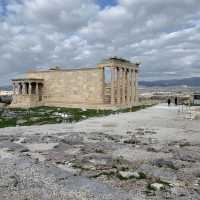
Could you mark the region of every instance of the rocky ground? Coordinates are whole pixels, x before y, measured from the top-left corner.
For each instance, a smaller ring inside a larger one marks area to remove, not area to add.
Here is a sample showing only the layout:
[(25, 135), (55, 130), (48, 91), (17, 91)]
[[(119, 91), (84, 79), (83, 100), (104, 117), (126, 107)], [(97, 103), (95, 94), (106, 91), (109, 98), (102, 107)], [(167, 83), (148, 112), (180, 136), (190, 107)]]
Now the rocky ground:
[(135, 112), (124, 113), (112, 115), (106, 117), (92, 118), (77, 123), (23, 127), (8, 128), (0, 129), (0, 200), (8, 199), (9, 200), (65, 200), (94, 200), (114, 200), (119, 199), (121, 200), (170, 199), (186, 200), (191, 199), (195, 200), (200, 199), (200, 135), (199, 137), (200, 124), (198, 119), (190, 120), (185, 113), (179, 112), (179, 108), (173, 106), (169, 107), (163, 104)]

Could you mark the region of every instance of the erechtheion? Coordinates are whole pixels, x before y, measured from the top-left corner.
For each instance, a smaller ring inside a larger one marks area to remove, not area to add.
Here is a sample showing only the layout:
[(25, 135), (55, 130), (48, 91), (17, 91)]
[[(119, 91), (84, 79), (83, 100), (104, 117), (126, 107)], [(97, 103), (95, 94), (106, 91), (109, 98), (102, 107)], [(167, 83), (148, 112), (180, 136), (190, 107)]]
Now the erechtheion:
[(43, 106), (64, 107), (90, 108), (99, 109), (107, 109), (131, 107), (137, 104), (138, 100), (137, 84), (138, 80), (138, 73), (139, 63), (134, 64), (126, 60), (114, 57), (103, 61), (102, 63), (98, 64), (96, 68), (70, 69), (61, 69), (57, 67), (41, 71), (28, 71), (25, 78), (15, 79), (12, 80), (13, 86), (13, 99), (11, 107), (19, 107), (23, 108)]

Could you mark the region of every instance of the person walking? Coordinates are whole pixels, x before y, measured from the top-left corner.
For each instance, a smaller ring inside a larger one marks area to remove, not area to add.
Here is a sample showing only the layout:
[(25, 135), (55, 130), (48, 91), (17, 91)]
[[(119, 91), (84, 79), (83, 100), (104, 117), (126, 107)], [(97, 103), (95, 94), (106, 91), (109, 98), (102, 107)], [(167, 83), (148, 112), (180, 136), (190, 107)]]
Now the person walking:
[(169, 107), (171, 103), (171, 99), (169, 97), (168, 101), (168, 105)]
[(176, 96), (175, 98), (175, 104), (177, 107), (178, 104), (178, 100)]

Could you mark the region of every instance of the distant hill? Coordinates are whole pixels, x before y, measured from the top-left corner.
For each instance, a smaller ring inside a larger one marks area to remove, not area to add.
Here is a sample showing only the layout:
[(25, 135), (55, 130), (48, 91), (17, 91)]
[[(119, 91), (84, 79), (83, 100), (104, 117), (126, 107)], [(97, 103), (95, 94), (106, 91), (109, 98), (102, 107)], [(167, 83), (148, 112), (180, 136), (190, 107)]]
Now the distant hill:
[(10, 85), (8, 86), (0, 86), (0, 90), (4, 90), (8, 91), (12, 90), (12, 86)]
[(200, 87), (200, 77), (192, 77), (192, 78), (176, 79), (166, 80), (150, 81), (139, 81), (139, 85), (141, 86), (152, 87), (158, 86), (162, 87), (175, 86), (185, 86), (196, 87)]

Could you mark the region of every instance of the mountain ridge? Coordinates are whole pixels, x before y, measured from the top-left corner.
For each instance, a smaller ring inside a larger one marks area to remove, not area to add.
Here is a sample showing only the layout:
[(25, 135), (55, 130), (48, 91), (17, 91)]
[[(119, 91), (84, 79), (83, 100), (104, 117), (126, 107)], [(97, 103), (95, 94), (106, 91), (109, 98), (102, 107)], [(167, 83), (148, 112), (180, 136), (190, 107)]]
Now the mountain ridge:
[(161, 87), (178, 86), (185, 86), (196, 87), (200, 87), (200, 77), (191, 77), (191, 78), (175, 79), (164, 80), (148, 81), (139, 81), (139, 85), (149, 87), (159, 86)]

